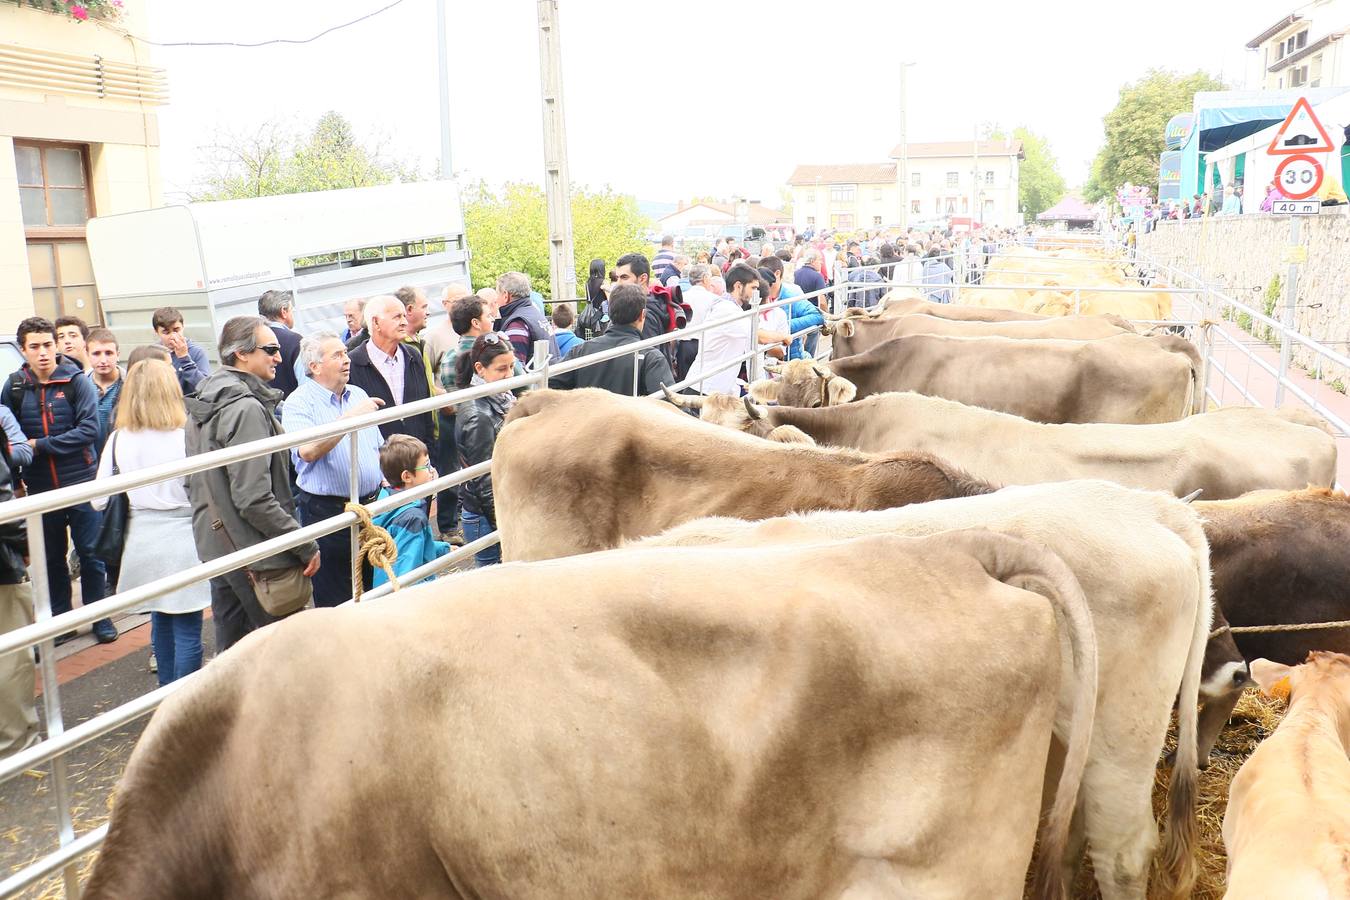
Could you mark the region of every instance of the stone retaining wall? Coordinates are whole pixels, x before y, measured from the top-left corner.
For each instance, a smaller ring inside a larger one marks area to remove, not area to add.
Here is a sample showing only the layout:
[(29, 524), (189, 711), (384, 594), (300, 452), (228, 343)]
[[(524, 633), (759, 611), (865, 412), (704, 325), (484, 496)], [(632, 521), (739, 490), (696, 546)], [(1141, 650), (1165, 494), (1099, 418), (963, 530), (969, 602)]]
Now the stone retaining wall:
[[(1286, 261), (1290, 235), (1290, 219), (1266, 214), (1163, 222), (1152, 233), (1138, 236), (1138, 247), (1161, 261), (1196, 274), (1234, 299), (1262, 310), (1268, 285), (1276, 275), (1284, 282), (1289, 267)], [(1323, 215), (1302, 220), (1300, 244), (1307, 248), (1307, 262), (1299, 267), (1296, 318), (1297, 331), (1341, 353), (1350, 354), (1350, 217), (1344, 206), (1323, 208)], [(1305, 370), (1316, 373), (1319, 356), (1295, 343), (1294, 362)], [(1322, 363), (1320, 375), (1326, 382), (1341, 381), (1340, 387), (1350, 384), (1350, 372)], [(1278, 319), (1285, 303), (1283, 291), (1273, 314)]]

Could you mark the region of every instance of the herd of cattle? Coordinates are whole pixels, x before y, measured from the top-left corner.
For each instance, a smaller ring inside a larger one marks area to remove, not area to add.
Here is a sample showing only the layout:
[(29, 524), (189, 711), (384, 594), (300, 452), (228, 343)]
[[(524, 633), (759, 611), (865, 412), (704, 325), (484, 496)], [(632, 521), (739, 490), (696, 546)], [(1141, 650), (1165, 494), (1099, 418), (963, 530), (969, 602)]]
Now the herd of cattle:
[[(1152, 866), (1158, 895), (1188, 897), (1195, 879), (1197, 776), (1241, 692), (1252, 681), (1291, 698), (1289, 715), (1234, 779), (1225, 825), (1231, 897), (1350, 897), (1350, 630), (1319, 628), (1236, 634), (1227, 627), (1322, 623), (1350, 619), (1350, 499), (1333, 489), (1337, 447), (1321, 420), (1296, 410), (1203, 409), (1196, 350), (1174, 334), (1137, 334), (1130, 307), (1061, 318), (893, 295), (868, 315), (831, 321), (833, 358), (785, 364), (743, 398), (681, 395), (636, 400), (596, 390), (529, 392), (510, 412), (491, 463), (504, 565), (451, 576), (374, 603), (305, 612), (252, 635), (163, 703), (131, 757), (86, 897), (348, 897), (1010, 898), (1066, 897), (1086, 851), (1104, 900), (1145, 898)], [(1161, 841), (1150, 797), (1174, 706), (1179, 735)], [(1041, 272), (1066, 259), (1024, 253)]]

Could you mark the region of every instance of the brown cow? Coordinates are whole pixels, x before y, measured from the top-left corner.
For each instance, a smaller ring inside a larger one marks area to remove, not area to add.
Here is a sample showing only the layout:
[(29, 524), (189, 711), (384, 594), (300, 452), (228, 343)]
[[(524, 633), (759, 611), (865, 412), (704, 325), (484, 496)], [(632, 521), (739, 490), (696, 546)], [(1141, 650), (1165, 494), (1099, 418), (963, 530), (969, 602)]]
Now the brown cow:
[[(1196, 503), (1210, 544), (1216, 607), (1234, 627), (1350, 621), (1350, 497), (1339, 491), (1316, 488), (1298, 491), (1256, 491), (1233, 500)], [(1246, 660), (1264, 658), (1287, 665), (1299, 665), (1313, 649), (1350, 654), (1350, 626), (1263, 633), (1237, 633), (1232, 636)], [(1245, 682), (1208, 701), (1202, 714), (1199, 737), (1201, 760), (1206, 759), (1239, 697)], [(1216, 621), (1216, 631), (1224, 624)]]
[(933, 335), (914, 335), (894, 339), (861, 354), (821, 364), (800, 360), (766, 369), (782, 374), (777, 380), (755, 382), (750, 393), (756, 401), (810, 407), (833, 405), (888, 391), (912, 391), (996, 410), (1047, 423), (1084, 422), (1139, 424), (1179, 420), (1189, 414), (1196, 392), (1200, 362), (1198, 352), (1186, 341), (1173, 335), (1122, 335), (1095, 341), (1027, 340), (994, 337), (962, 338)]
[[(514, 406), (497, 440), (492, 461), (492, 475), (503, 560), (537, 560), (607, 549), (700, 516), (727, 515), (757, 519), (816, 509), (866, 510), (989, 492), (992, 488), (927, 455), (865, 453), (768, 442), (698, 421), (662, 401), (628, 398), (601, 390), (531, 391)], [(561, 448), (577, 455), (577, 465), (559, 466)]]
[[(628, 550), (531, 565), (494, 566), (433, 582), (360, 606), (310, 610), (250, 635), (164, 702), (131, 756), (86, 894), (88, 900), (332, 898), (771, 898), (775, 900), (916, 895), (953, 898), (1020, 897), (1035, 841), (1051, 732), (1071, 734), (1069, 758), (1083, 761), (1091, 735), (1097, 678), (1093, 626), (1080, 588), (1063, 562), (1044, 547), (1003, 535), (971, 530), (930, 539), (888, 537), (759, 550)], [(1056, 864), (1076, 803), (1081, 764), (1060, 779), (1037, 870), (1045, 898), (1065, 896)], [(791, 577), (765, 591), (765, 576), (789, 572)]]
[(921, 314), (893, 318), (871, 319), (847, 319), (824, 327), (832, 336), (832, 356), (836, 359), (864, 352), (888, 340), (914, 334), (938, 334), (959, 337), (1002, 337), (1028, 339), (1092, 340), (1137, 332), (1129, 322), (1117, 316), (1087, 316), (1001, 322), (963, 321)]
[(1306, 410), (1227, 407), (1172, 422), (1146, 425), (1037, 423), (1015, 416), (911, 392), (877, 394), (853, 403), (824, 407), (763, 406), (717, 394), (701, 397), (667, 394), (672, 403), (699, 408), (702, 420), (773, 440), (796, 440), (875, 453), (904, 451), (932, 454), (985, 481), (1002, 485), (1040, 483), (1080, 478), (1102, 478), (1130, 487), (1167, 491), (1181, 497), (1200, 489), (1205, 500), (1229, 499), (1257, 489), (1291, 490), (1311, 486), (1331, 487), (1336, 477), (1337, 453), (1335, 440), (1322, 420)]
[(959, 321), (1018, 321), (1041, 320), (1049, 317), (1014, 310), (959, 304), (947, 304), (927, 300), (913, 291), (896, 289), (884, 296), (878, 304), (870, 309), (850, 308), (841, 316), (826, 315), (827, 320), (857, 316), (873, 318), (888, 318), (919, 314), (927, 315)]

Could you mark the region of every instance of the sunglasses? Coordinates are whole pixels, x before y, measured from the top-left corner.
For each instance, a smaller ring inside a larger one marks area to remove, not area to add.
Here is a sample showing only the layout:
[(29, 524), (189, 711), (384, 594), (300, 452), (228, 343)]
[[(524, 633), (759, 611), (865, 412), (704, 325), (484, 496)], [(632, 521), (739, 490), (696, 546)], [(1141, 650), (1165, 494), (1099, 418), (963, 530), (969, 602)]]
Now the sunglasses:
[(281, 353), (281, 348), (279, 344), (269, 344), (260, 346), (254, 349), (261, 351), (266, 355), (271, 356), (279, 356)]
[(486, 344), (495, 345), (503, 342), (504, 338), (499, 334), (495, 332), (490, 332), (483, 335), (482, 338)]

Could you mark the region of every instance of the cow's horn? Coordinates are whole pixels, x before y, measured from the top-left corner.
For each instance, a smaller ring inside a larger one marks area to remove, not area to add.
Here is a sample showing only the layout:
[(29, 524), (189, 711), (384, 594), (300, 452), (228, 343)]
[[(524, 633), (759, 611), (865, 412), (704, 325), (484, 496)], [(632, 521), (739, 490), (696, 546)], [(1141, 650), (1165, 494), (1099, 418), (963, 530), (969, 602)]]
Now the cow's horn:
[(779, 364), (765, 363), (762, 369), (771, 374), (781, 374), (782, 370), (782, 366)]
[(666, 399), (673, 404), (679, 406), (686, 406), (692, 408), (701, 408), (705, 398), (702, 396), (682, 395), (674, 393), (668, 386), (663, 383), (662, 388)]
[(1203, 493), (1203, 488), (1200, 488), (1181, 498), (1183, 503), (1190, 503), (1197, 498)]
[(847, 316), (843, 314), (839, 314), (823, 311), (822, 314), (827, 321), (838, 321), (847, 318)]
[(820, 378), (825, 379), (829, 378), (831, 374), (830, 371), (813, 362), (812, 369), (815, 375)]
[(757, 421), (762, 419), (765, 413), (762, 409), (755, 405), (749, 396), (744, 396), (743, 400), (746, 411), (750, 418)]

